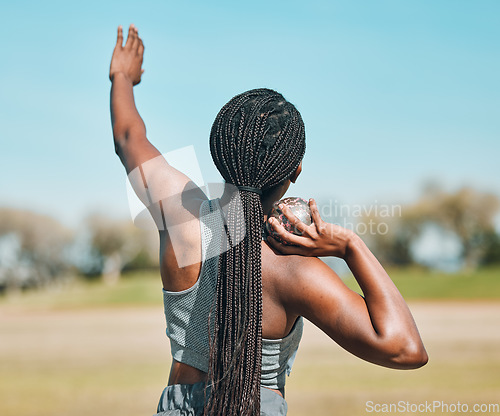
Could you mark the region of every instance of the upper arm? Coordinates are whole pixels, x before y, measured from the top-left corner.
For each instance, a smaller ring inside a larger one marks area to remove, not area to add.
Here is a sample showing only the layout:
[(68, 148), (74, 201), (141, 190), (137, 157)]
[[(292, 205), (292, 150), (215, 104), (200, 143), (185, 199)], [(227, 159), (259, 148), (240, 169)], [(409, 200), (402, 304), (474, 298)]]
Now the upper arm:
[(399, 345), (392, 340), (382, 339), (376, 332), (372, 324), (370, 316), (365, 300), (362, 296), (348, 288), (334, 271), (318, 258), (311, 258), (302, 258), (299, 267), (294, 267), (293, 276), (293, 285), (289, 285), (285, 290), (287, 307), (295, 313), (305, 317), (322, 330), (333, 340), (346, 350), (363, 359), (377, 364), (392, 367), (397, 367), (397, 363), (393, 359), (399, 354)]
[(198, 219), (199, 205), (201, 200), (206, 199), (204, 192), (186, 175), (169, 164), (164, 157), (149, 141), (144, 135), (139, 131), (119, 141), (115, 141), (116, 152), (126, 170), (130, 184), (139, 198), (148, 209), (160, 231), (167, 230), (173, 235), (175, 230), (180, 231), (176, 233), (184, 239), (192, 235), (189, 231), (196, 226), (191, 222)]

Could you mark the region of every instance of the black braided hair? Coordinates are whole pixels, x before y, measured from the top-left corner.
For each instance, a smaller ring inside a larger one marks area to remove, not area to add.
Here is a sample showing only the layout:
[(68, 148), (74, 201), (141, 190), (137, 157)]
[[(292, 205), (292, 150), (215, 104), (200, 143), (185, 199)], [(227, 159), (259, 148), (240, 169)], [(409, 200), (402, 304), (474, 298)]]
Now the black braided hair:
[[(261, 240), (263, 221), (262, 203), (258, 193), (242, 190), (238, 193), (239, 199), (231, 198), (226, 218), (229, 239), (240, 243), (225, 248), (219, 258), (219, 264), (215, 305), (211, 313), (212, 324), (211, 333), (209, 370), (207, 384), (211, 389), (204, 411), (205, 415), (251, 416), (260, 415), (260, 397), (262, 346), (262, 293)], [(270, 89), (254, 89), (236, 96), (219, 111), (212, 127), (210, 138), (210, 147), (213, 160), (219, 171), (227, 183), (261, 189), (264, 193), (288, 180), (298, 167), (305, 152), (305, 131), (303, 121), (297, 109), (280, 94)]]

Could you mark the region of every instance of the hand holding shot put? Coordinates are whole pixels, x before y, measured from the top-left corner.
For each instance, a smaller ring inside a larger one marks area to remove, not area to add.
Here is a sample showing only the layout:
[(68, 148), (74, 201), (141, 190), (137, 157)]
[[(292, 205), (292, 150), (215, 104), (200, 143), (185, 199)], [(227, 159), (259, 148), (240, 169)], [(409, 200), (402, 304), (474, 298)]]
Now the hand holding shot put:
[(275, 216), (269, 216), (268, 223), (272, 231), (267, 239), (271, 246), (283, 254), (296, 254), (304, 256), (309, 256), (320, 257), (331, 256), (343, 258), (348, 254), (349, 246), (353, 241), (357, 237), (355, 233), (338, 225), (325, 222), (321, 218), (315, 199), (310, 199), (309, 204), (312, 221), (310, 225), (307, 225), (294, 215), (289, 206), (285, 203), (279, 204), (279, 207), (288, 221), (296, 231), (295, 233), (286, 230), (281, 222)]

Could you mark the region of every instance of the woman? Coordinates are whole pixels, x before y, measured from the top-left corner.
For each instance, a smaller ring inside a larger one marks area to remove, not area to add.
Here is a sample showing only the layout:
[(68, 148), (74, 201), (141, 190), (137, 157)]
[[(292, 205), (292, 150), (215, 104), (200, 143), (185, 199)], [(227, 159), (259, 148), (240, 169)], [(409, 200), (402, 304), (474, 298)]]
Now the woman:
[[(134, 104), (133, 89), (141, 80), (144, 47), (136, 28), (131, 24), (125, 46), (120, 26), (110, 68), (111, 90), (111, 112), (115, 148), (140, 197), (145, 201), (158, 226), (160, 237), (161, 273), (167, 322), (167, 334), (170, 338), (173, 360), (169, 380), (158, 405), (158, 414), (263, 415), (285, 415), (287, 410), (284, 394), (285, 374), (290, 372), (302, 332), (302, 316), (311, 321), (345, 349), (363, 359), (384, 366), (402, 369), (418, 368), (427, 362), (427, 355), (408, 307), (386, 272), (359, 237), (349, 230), (322, 221), (314, 200), (310, 200), (313, 222), (309, 227), (298, 221), (284, 206), (284, 213), (302, 233), (302, 237), (287, 233), (275, 220), (269, 222), (286, 246), (272, 238), (262, 241), (262, 228), (272, 203), (280, 199), (300, 174), (305, 147), (304, 125), (298, 111), (277, 92), (266, 89), (252, 90), (234, 97), (220, 111), (212, 127), (210, 145), (213, 160), (228, 185), (221, 199), (209, 200), (186, 176), (169, 165), (146, 137), (146, 130)], [(364, 297), (348, 289), (337, 275), (316, 256), (336, 256), (344, 259), (361, 287)]]

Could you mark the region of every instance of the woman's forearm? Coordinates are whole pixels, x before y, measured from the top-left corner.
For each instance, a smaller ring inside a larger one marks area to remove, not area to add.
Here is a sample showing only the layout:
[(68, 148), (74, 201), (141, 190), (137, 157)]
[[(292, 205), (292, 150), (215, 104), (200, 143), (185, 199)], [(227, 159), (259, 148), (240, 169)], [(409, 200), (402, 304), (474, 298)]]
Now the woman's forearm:
[(354, 235), (349, 242), (345, 257), (346, 262), (363, 292), (366, 304), (374, 330), (381, 342), (393, 343), (395, 351), (400, 351), (399, 359), (407, 361), (409, 357), (422, 364), (427, 361), (427, 356), (411, 313), (406, 303), (398, 290), (384, 269), (359, 236)]
[(110, 98), (111, 118), (114, 138), (116, 144), (122, 144), (132, 138), (146, 138), (146, 130), (145, 125), (136, 108), (133, 93), (133, 83), (123, 72), (118, 72), (113, 75)]

